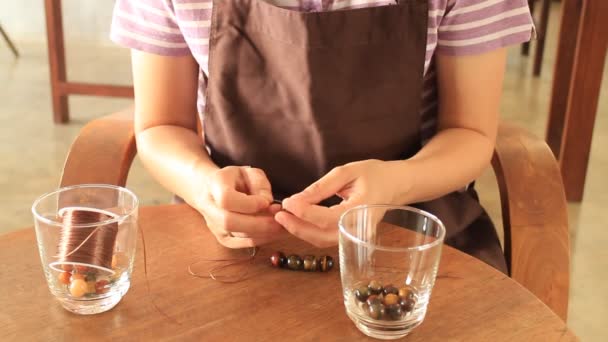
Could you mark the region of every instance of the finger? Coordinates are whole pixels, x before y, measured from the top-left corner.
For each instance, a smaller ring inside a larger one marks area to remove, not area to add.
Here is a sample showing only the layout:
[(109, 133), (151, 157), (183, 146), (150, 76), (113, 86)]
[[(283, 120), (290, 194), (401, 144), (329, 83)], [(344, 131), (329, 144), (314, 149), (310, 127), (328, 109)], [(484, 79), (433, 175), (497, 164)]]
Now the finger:
[(263, 197), (269, 202), (273, 202), (273, 197), (270, 183), (266, 175), (263, 170), (256, 168), (245, 167), (240, 169), (243, 175), (247, 185), (247, 187), (252, 195), (258, 195)]
[(298, 198), (315, 204), (336, 194), (354, 180), (353, 176), (347, 167), (338, 167), (333, 169), (327, 174), (301, 192), (291, 197)]
[(324, 230), (291, 214), (285, 211), (281, 211), (275, 215), (275, 219), (289, 232), (300, 239), (306, 241), (319, 248), (323, 248), (336, 245), (338, 240), (338, 230)]
[(221, 185), (217, 185), (212, 188), (211, 194), (216, 205), (225, 210), (245, 214), (255, 214), (269, 206), (269, 202), (261, 196), (257, 195), (248, 195), (238, 191), (235, 189), (228, 186)]
[(278, 240), (284, 238), (289, 235), (289, 232), (284, 229), (281, 229), (281, 231), (277, 233), (274, 233), (274, 232), (270, 234), (266, 233), (257, 233), (259, 232), (249, 234), (240, 232), (231, 232), (232, 237), (244, 238), (265, 239), (271, 239)]
[(218, 239), (219, 243), (228, 248), (236, 249), (243, 248), (250, 248), (263, 245), (268, 244), (275, 240), (271, 238), (247, 238), (233, 237), (227, 236)]
[(274, 220), (273, 216), (267, 214), (263, 215), (250, 215), (226, 211), (216, 207), (209, 210), (213, 226), (218, 228), (225, 232), (230, 233), (236, 232), (250, 234), (248, 235), (263, 234), (277, 234), (284, 230), (283, 227)]
[(308, 204), (307, 202), (295, 198), (291, 198), (284, 201), (284, 209), (288, 211), (297, 217), (305, 221), (307, 221), (321, 228), (328, 229), (337, 227), (340, 216), (347, 210), (359, 204), (359, 202), (356, 198), (351, 199), (347, 202), (345, 201), (338, 205), (328, 208), (321, 206)]
[(277, 213), (282, 210), (282, 205), (280, 204), (273, 204), (268, 208), (268, 212), (273, 216)]

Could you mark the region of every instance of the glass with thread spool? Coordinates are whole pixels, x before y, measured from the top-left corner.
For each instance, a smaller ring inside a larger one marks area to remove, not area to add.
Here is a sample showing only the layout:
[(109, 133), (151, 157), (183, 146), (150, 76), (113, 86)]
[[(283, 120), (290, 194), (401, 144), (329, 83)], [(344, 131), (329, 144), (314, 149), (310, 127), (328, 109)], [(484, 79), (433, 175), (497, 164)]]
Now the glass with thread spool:
[(88, 184), (62, 188), (39, 197), (34, 203), (32, 209), (35, 225), (38, 246), (44, 273), (51, 292), (68, 311), (80, 314), (95, 314), (109, 310), (118, 304), (129, 288), (137, 239), (138, 219), (138, 198), (129, 190), (118, 186), (98, 184)]

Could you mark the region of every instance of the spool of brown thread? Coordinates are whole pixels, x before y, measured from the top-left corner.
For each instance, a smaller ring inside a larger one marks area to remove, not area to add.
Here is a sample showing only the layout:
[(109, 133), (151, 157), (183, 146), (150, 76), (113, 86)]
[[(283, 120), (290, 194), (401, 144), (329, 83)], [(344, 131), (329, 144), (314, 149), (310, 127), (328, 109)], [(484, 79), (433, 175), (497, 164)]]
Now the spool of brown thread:
[(65, 265), (81, 265), (100, 269), (112, 273), (112, 258), (118, 230), (118, 223), (116, 221), (104, 224), (99, 224), (116, 218), (115, 214), (101, 210), (89, 208), (73, 207), (75, 208), (64, 208), (58, 212), (62, 221), (62, 225), (58, 247), (57, 261), (50, 266)]

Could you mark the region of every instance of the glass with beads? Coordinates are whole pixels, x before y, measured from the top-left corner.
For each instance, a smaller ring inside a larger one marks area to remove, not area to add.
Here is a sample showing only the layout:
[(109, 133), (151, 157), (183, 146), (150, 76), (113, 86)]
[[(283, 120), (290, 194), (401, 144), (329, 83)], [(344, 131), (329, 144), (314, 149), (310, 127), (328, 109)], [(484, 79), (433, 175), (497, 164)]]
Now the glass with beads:
[(360, 331), (369, 336), (382, 339), (398, 339), (408, 334), (423, 321), (437, 273), (446, 228), (439, 219), (429, 213), (412, 207), (380, 205), (366, 205), (353, 208), (344, 213), (339, 222), (339, 249), (340, 269), (346, 313)]
[(118, 186), (99, 184), (86, 184), (62, 188), (39, 197), (32, 206), (38, 247), (43, 269), (50, 291), (66, 310), (79, 314), (95, 314), (109, 310), (119, 303), (129, 289), (136, 245), (138, 224), (138, 199), (130, 190)]

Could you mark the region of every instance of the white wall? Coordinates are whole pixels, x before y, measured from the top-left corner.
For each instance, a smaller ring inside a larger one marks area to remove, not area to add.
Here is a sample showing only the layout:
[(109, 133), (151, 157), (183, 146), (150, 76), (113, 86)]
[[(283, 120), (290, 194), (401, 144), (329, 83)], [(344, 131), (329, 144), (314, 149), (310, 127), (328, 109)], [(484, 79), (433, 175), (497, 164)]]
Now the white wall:
[[(114, 0), (62, 0), (63, 10), (64, 32), (67, 39), (74, 39), (98, 42), (105, 44), (111, 44), (108, 37)], [(46, 27), (44, 9), (44, 0), (0, 0), (0, 23), (15, 41), (34, 42), (44, 42), (46, 38)]]

